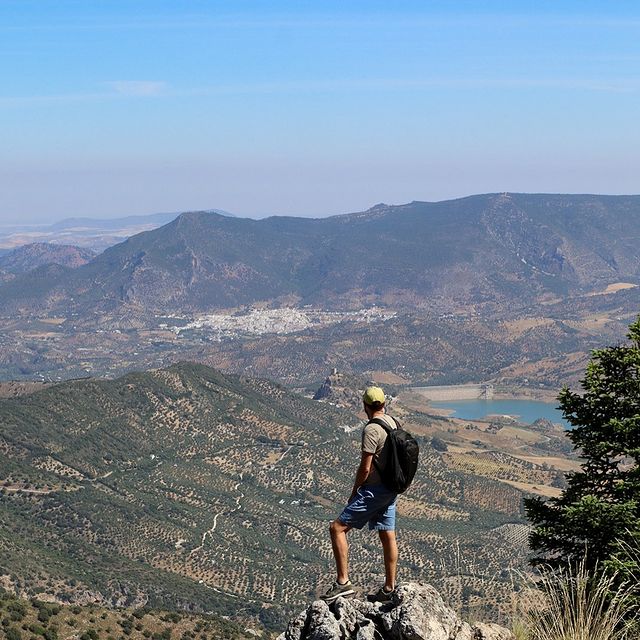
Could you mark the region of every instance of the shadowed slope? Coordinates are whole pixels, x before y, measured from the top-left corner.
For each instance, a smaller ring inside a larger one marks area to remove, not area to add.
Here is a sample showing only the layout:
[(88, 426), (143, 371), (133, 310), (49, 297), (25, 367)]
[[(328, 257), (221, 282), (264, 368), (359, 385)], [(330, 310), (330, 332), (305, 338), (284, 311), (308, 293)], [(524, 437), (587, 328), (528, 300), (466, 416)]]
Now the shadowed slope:
[[(526, 304), (533, 299), (584, 292), (621, 280), (635, 282), (640, 281), (640, 256), (637, 249), (640, 232), (640, 197), (495, 194), (436, 203), (415, 202), (399, 206), (378, 205), (366, 212), (320, 219), (274, 217), (258, 221), (225, 217), (212, 213), (187, 213), (161, 228), (129, 238), (72, 273), (47, 279), (46, 307), (58, 308), (61, 293), (74, 299), (75, 308), (83, 314), (94, 308), (113, 309), (123, 305), (153, 311), (227, 308), (262, 301), (278, 304), (312, 304), (326, 307), (352, 308), (370, 304), (413, 307), (426, 304), (444, 309), (456, 305)], [(0, 291), (6, 309), (19, 302), (20, 294)]]

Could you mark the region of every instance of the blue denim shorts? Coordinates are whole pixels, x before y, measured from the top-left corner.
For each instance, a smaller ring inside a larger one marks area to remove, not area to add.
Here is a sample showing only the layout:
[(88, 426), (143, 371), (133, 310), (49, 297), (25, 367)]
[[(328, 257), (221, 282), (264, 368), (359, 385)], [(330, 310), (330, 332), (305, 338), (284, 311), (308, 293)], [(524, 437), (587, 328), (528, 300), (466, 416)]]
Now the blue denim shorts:
[(379, 485), (364, 485), (359, 488), (356, 495), (343, 510), (338, 519), (342, 523), (356, 529), (362, 529), (368, 522), (369, 529), (378, 531), (395, 530), (396, 506), (397, 494), (381, 484)]

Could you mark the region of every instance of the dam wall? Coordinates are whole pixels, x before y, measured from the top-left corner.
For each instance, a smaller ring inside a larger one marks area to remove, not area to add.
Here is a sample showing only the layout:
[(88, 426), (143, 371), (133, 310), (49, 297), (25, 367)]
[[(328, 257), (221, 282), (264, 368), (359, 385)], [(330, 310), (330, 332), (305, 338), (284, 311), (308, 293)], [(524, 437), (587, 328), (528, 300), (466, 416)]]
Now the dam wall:
[(420, 387), (413, 387), (412, 390), (418, 392), (427, 399), (433, 401), (447, 401), (471, 399), (492, 399), (494, 394), (494, 386), (491, 384), (468, 384), (464, 385), (428, 386)]

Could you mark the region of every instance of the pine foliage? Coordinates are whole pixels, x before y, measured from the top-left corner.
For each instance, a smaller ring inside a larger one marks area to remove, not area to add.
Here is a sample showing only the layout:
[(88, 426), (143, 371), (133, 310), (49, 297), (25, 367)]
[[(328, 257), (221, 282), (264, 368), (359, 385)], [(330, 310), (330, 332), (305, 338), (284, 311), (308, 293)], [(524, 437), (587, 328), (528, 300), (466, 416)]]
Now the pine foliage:
[(580, 450), (583, 461), (580, 471), (568, 474), (568, 484), (560, 497), (545, 501), (537, 497), (526, 500), (527, 515), (534, 526), (530, 539), (531, 546), (536, 555), (533, 563), (564, 567), (575, 565), (586, 553), (591, 571), (598, 565), (632, 573), (640, 568), (625, 550), (624, 545), (640, 538), (640, 316), (629, 328), (628, 343), (597, 350), (593, 352), (582, 381), (583, 393), (577, 393), (565, 387), (559, 395), (560, 407), (572, 428), (567, 434), (576, 449)]

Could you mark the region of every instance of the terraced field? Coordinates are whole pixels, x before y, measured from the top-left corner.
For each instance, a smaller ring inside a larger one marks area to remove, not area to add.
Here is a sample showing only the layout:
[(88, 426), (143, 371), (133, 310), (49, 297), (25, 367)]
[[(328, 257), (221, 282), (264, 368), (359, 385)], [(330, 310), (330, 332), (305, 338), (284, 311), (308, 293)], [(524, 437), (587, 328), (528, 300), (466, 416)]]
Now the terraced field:
[[(8, 585), (28, 595), (39, 593), (55, 599), (78, 601), (90, 593), (94, 601), (107, 605), (135, 603), (210, 611), (271, 624), (321, 592), (332, 578), (333, 565), (327, 528), (348, 496), (359, 453), (359, 418), (350, 412), (296, 395), (272, 382), (225, 375), (202, 365), (182, 364), (163, 370), (125, 376), (113, 381), (88, 380), (63, 383), (29, 395), (0, 401), (0, 574)], [(522, 456), (546, 456), (532, 438), (515, 451), (486, 450), (495, 434), (484, 433), (485, 448), (474, 450), (465, 438), (470, 432), (461, 424), (401, 406), (394, 407), (423, 443), (420, 470), (409, 493), (399, 499), (401, 579), (428, 580), (445, 590), (453, 604), (476, 615), (490, 608), (493, 616), (507, 614), (512, 571), (526, 566), (526, 528), (522, 514), (523, 491), (510, 482), (533, 482), (547, 486), (557, 472)], [(383, 577), (378, 538), (362, 531), (352, 533), (352, 576), (363, 589), (378, 585)], [(448, 451), (437, 451), (430, 443), (436, 433), (448, 440)]]

